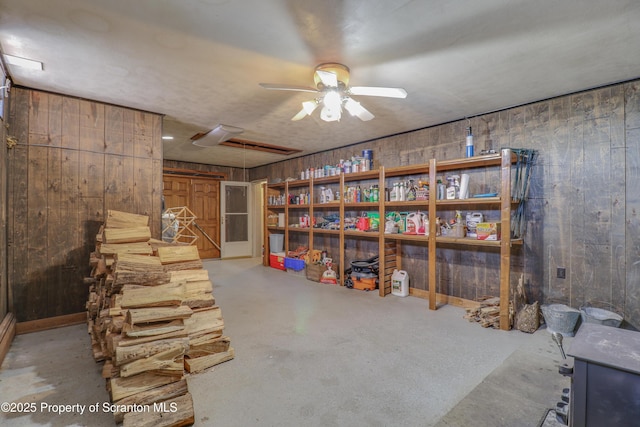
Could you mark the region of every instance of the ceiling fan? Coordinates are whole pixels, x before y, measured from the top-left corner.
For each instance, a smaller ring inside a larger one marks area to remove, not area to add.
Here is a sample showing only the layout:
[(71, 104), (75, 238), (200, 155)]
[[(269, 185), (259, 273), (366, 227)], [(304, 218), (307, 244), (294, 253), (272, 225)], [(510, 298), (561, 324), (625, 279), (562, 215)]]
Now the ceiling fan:
[(356, 95), (398, 98), (406, 98), (407, 92), (401, 88), (357, 86), (349, 86), (349, 68), (343, 64), (335, 63), (322, 63), (315, 68), (314, 77), (316, 88), (303, 86), (263, 83), (259, 83), (263, 88), (271, 90), (284, 90), (317, 93), (317, 97), (313, 100), (303, 102), (301, 110), (291, 120), (296, 121), (312, 114), (318, 106), (322, 105), (320, 116), (323, 121), (340, 121), (343, 106), (352, 115), (364, 121), (372, 120), (375, 116), (349, 95)]

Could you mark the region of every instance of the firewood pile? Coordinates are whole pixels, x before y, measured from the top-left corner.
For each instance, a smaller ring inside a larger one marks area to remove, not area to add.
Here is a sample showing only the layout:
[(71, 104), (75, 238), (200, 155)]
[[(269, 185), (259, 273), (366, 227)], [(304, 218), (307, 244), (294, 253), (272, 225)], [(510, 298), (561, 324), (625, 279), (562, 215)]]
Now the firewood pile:
[(220, 308), (216, 306), (207, 270), (204, 270), (196, 247), (169, 243), (151, 239), (147, 216), (109, 210), (105, 222), (96, 238), (96, 249), (89, 258), (93, 273), (86, 280), (90, 287), (86, 308), (94, 359), (98, 362), (104, 362), (102, 373), (113, 404), (115, 421), (126, 426), (152, 425), (157, 426), (192, 425), (195, 419), (192, 400), (184, 375), (202, 371), (233, 358), (234, 350), (230, 345), (230, 339), (223, 335), (224, 324)]
[[(500, 297), (484, 297), (479, 299), (479, 305), (471, 308), (466, 308), (466, 313), (463, 317), (471, 322), (477, 322), (483, 327), (487, 328), (490, 327), (498, 329), (500, 328)], [(510, 309), (510, 318), (511, 314), (511, 306)]]

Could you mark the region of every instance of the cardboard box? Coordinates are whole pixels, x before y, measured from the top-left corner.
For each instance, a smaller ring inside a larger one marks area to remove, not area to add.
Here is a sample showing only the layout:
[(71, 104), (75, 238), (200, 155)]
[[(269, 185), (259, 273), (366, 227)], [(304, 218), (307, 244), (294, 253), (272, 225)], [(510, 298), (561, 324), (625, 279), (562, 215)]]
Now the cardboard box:
[(477, 224), (476, 229), (477, 236), (477, 240), (481, 240), (496, 241), (501, 239), (501, 222), (483, 222)]
[[(311, 281), (320, 282), (323, 274), (327, 269), (327, 266), (319, 263), (310, 263), (306, 265), (306, 278)], [(340, 274), (339, 266), (336, 264), (332, 264), (332, 268), (335, 273), (339, 280)]]

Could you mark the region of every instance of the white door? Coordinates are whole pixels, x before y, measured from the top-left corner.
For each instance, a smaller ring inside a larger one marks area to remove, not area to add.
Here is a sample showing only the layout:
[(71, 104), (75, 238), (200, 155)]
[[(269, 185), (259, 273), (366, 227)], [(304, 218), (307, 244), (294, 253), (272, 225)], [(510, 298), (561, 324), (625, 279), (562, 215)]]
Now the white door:
[(221, 258), (248, 257), (252, 256), (252, 241), (251, 230), (252, 216), (250, 208), (251, 204), (250, 191), (250, 183), (242, 182), (235, 182), (223, 181), (221, 184), (221, 210), (222, 214), (221, 241)]

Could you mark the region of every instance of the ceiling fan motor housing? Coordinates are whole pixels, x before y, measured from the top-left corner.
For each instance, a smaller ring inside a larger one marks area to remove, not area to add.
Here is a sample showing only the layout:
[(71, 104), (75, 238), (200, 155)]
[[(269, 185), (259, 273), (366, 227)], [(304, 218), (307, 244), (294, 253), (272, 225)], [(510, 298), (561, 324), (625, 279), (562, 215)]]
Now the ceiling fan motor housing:
[[(338, 82), (338, 86), (339, 90), (344, 90), (348, 87), (350, 75), (350, 71), (348, 67), (342, 64), (336, 63), (324, 63), (316, 66), (315, 71), (319, 71), (318, 70), (332, 73), (336, 75)], [(325, 87), (318, 74), (314, 71), (314, 81), (318, 90), (322, 91)]]

